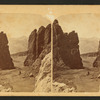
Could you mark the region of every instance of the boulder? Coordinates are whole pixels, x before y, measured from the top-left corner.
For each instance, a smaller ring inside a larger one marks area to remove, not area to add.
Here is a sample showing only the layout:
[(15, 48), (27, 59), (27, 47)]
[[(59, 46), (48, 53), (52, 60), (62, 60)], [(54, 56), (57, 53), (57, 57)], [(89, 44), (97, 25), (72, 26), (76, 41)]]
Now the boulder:
[(100, 74), (96, 77), (100, 79)]
[(31, 73), (30, 72), (29, 77), (34, 77), (33, 73)]

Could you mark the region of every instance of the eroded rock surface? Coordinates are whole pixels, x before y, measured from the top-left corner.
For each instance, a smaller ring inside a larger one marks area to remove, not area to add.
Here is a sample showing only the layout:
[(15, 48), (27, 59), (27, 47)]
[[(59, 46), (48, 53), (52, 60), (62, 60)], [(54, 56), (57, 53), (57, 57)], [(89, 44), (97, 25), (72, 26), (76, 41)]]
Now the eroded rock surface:
[(55, 82), (51, 85), (53, 85), (53, 92), (57, 92), (56, 93), (58, 92), (63, 93), (76, 92), (76, 88), (74, 87), (70, 87), (64, 83)]
[(50, 24), (48, 25), (46, 26), (48, 27), (41, 26), (37, 32), (36, 29), (33, 31), (29, 37), (28, 44), (28, 51), (26, 59), (24, 62), (25, 67), (26, 66), (30, 66), (32, 69), (31, 74), (32, 72), (35, 78), (35, 91), (38, 92), (50, 92), (51, 90), (51, 52), (50, 54), (51, 50), (51, 24)]
[(78, 46), (79, 41), (77, 33), (74, 31), (73, 31), (68, 34), (69, 33), (64, 33), (62, 29), (57, 20), (56, 19), (53, 23), (53, 55), (54, 67), (53, 65), (54, 70), (65, 68), (67, 68), (78, 69), (83, 68), (82, 60), (80, 56), (79, 45)]
[(14, 63), (13, 65), (12, 59), (10, 55), (8, 43), (8, 40), (6, 34), (3, 32), (1, 32), (0, 35), (0, 68), (3, 69), (10, 69), (14, 68)]
[(37, 34), (37, 30), (35, 30), (37, 29), (33, 30), (29, 37), (28, 44), (28, 54), (26, 60), (24, 61), (24, 65), (27, 66), (33, 65), (32, 64), (36, 58), (36, 40)]
[(38, 31), (38, 33), (36, 29), (33, 31), (32, 32), (30, 36), (29, 35), (28, 46), (28, 54), (26, 59), (24, 63), (25, 66), (30, 66), (38, 59), (41, 54), (41, 53), (44, 49), (49, 48), (47, 47), (49, 43), (50, 45), (51, 39), (51, 26), (49, 23), (49, 26), (48, 24), (46, 28), (43, 26), (40, 27)]
[(0, 92), (12, 92), (12, 88), (8, 87), (10, 88), (5, 88), (4, 86), (0, 85)]
[(51, 90), (51, 53), (50, 53), (46, 55), (41, 62), (41, 64), (39, 72), (36, 78), (35, 91), (36, 92), (50, 92)]
[(93, 63), (93, 67), (100, 67), (100, 42), (99, 40), (99, 44), (97, 56), (94, 62)]

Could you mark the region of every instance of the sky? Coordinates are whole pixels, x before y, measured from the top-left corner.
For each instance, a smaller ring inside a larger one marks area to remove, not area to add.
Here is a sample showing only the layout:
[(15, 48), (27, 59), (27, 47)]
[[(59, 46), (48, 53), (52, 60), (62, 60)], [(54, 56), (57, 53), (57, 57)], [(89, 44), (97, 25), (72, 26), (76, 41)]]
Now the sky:
[(9, 42), (10, 50), (12, 47), (12, 50), (16, 48), (13, 47), (13, 43), (11, 46), (10, 41), (12, 44), (12, 38), (17, 38), (25, 36), (29, 37), (29, 36), (34, 29), (38, 29), (41, 25), (46, 26), (50, 23), (53, 23), (54, 19), (58, 19), (59, 23), (63, 30), (63, 31), (68, 33), (74, 30), (78, 33), (79, 39), (82, 38), (99, 38), (98, 41), (100, 38), (100, 6), (98, 5), (0, 5), (0, 31), (4, 31), (7, 35)]
[[(42, 25), (46, 27), (50, 22), (51, 24), (50, 20), (40, 15), (32, 14), (25, 14), (21, 13), (15, 14), (7, 13), (9, 14), (0, 14), (0, 31), (4, 31), (7, 35), (9, 37), (14, 37), (29, 36), (32, 31), (36, 28), (37, 30), (41, 25), (42, 27)], [(90, 38), (91, 37), (96, 37), (100, 38), (100, 14), (96, 14), (87, 13), (83, 14), (71, 14), (60, 16), (57, 18), (55, 19), (58, 19), (59, 23), (61, 26), (64, 32), (68, 32), (68, 33), (74, 30), (78, 33), (79, 37)], [(48, 14), (49, 15), (45, 15), (52, 18), (50, 19), (53, 20), (53, 16)]]
[(70, 14), (61, 16), (58, 18), (57, 18), (59, 22), (59, 23), (61, 26), (64, 32), (68, 32), (68, 33), (74, 30), (78, 33), (79, 37), (88, 38), (94, 38), (92, 37), (96, 38), (100, 38), (100, 14), (86, 13), (82, 14)]
[(0, 5), (0, 31), (4, 31), (7, 34), (8, 38), (13, 37), (29, 36), (32, 31), (36, 28), (38, 29), (41, 25), (43, 25), (45, 26), (51, 22), (52, 23), (54, 19), (58, 19), (59, 23), (65, 32), (70, 32), (73, 30), (74, 30), (78, 33), (80, 37), (86, 37), (84, 38), (91, 37), (99, 37), (100, 29), (100, 6), (90, 5), (91, 6), (85, 5), (81, 6), (79, 5), (75, 6), (71, 5)]
[(4, 31), (7, 35), (9, 38), (16, 37), (16, 38), (18, 37), (25, 36), (29, 36), (31, 33), (35, 28), (37, 29), (41, 26), (43, 25), (44, 26), (48, 25), (50, 22), (49, 20), (40, 15), (32, 14), (16, 13), (18, 14), (14, 13), (1, 13), (0, 16), (0, 31)]

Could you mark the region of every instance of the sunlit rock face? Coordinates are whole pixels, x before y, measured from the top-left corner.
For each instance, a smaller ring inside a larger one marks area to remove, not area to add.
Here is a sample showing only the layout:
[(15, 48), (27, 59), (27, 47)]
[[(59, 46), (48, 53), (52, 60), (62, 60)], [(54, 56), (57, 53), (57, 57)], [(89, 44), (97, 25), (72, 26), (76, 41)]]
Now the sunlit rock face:
[(64, 67), (69, 68), (67, 67), (74, 69), (78, 69), (83, 68), (82, 60), (80, 56), (79, 45), (78, 46), (79, 41), (77, 33), (74, 31), (73, 31), (68, 34), (69, 33), (64, 33), (61, 27), (58, 22), (58, 20), (54, 20), (53, 25), (53, 56), (54, 66), (53, 66), (55, 71), (55, 69), (63, 68), (66, 68)]
[(43, 59), (41, 62), (41, 64), (39, 72), (36, 78), (35, 91), (36, 92), (50, 92), (51, 90), (51, 53), (48, 53)]
[(8, 43), (8, 40), (6, 34), (3, 32), (1, 32), (0, 35), (0, 68), (3, 69), (10, 69), (14, 68), (14, 63), (13, 65), (12, 59), (10, 55)]

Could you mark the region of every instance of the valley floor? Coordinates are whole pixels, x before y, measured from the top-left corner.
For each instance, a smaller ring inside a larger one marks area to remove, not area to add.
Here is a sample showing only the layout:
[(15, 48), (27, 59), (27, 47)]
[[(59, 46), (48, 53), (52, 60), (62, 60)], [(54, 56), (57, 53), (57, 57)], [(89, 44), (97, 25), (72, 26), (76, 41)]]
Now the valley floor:
[[(93, 62), (95, 59), (95, 57), (82, 57), (83, 64), (85, 68), (83, 69), (65, 69), (57, 71), (54, 74), (54, 76), (57, 75), (55, 79), (54, 78), (54, 82), (63, 83), (69, 86), (70, 87), (74, 87), (76, 90), (76, 92), (96, 92), (100, 91), (100, 75), (99, 77), (100, 73), (100, 72), (99, 68), (93, 68), (92, 66)], [(23, 65), (24, 59), (25, 61), (26, 56), (12, 56), (14, 64), (16, 68), (15, 69), (7, 70), (0, 70), (0, 91), (2, 91), (2, 88), (11, 89), (11, 91), (16, 92), (33, 92), (34, 90), (35, 81), (34, 74), (33, 77), (31, 77), (29, 76), (30, 72), (30, 67), (24, 67)], [(9, 91), (8, 89), (7, 91)]]
[(29, 73), (25, 73), (29, 71), (26, 70), (31, 70), (27, 67), (24, 67), (23, 64), (24, 59), (25, 61), (26, 56), (13, 56), (12, 59), (13, 57), (14, 64), (16, 68), (15, 69), (7, 70), (0, 70), (0, 91), (3, 91), (3, 87), (7, 89), (10, 88), (11, 90), (11, 91), (7, 90), (10, 92), (13, 91), (14, 92), (32, 92), (34, 89), (35, 80), (34, 77), (29, 77)]
[[(85, 68), (83, 69), (71, 69), (67, 70), (69, 69), (60, 70), (54, 73), (54, 75), (58, 75), (54, 80), (54, 82), (63, 83), (69, 86), (70, 87), (74, 87), (77, 93), (78, 92), (96, 92), (100, 91), (99, 87), (100, 85), (100, 78), (99, 73), (100, 75), (100, 70), (97, 68), (93, 68), (92, 66), (93, 62), (95, 59), (95, 57), (82, 57), (83, 64)], [(64, 90), (60, 91), (61, 92)]]

